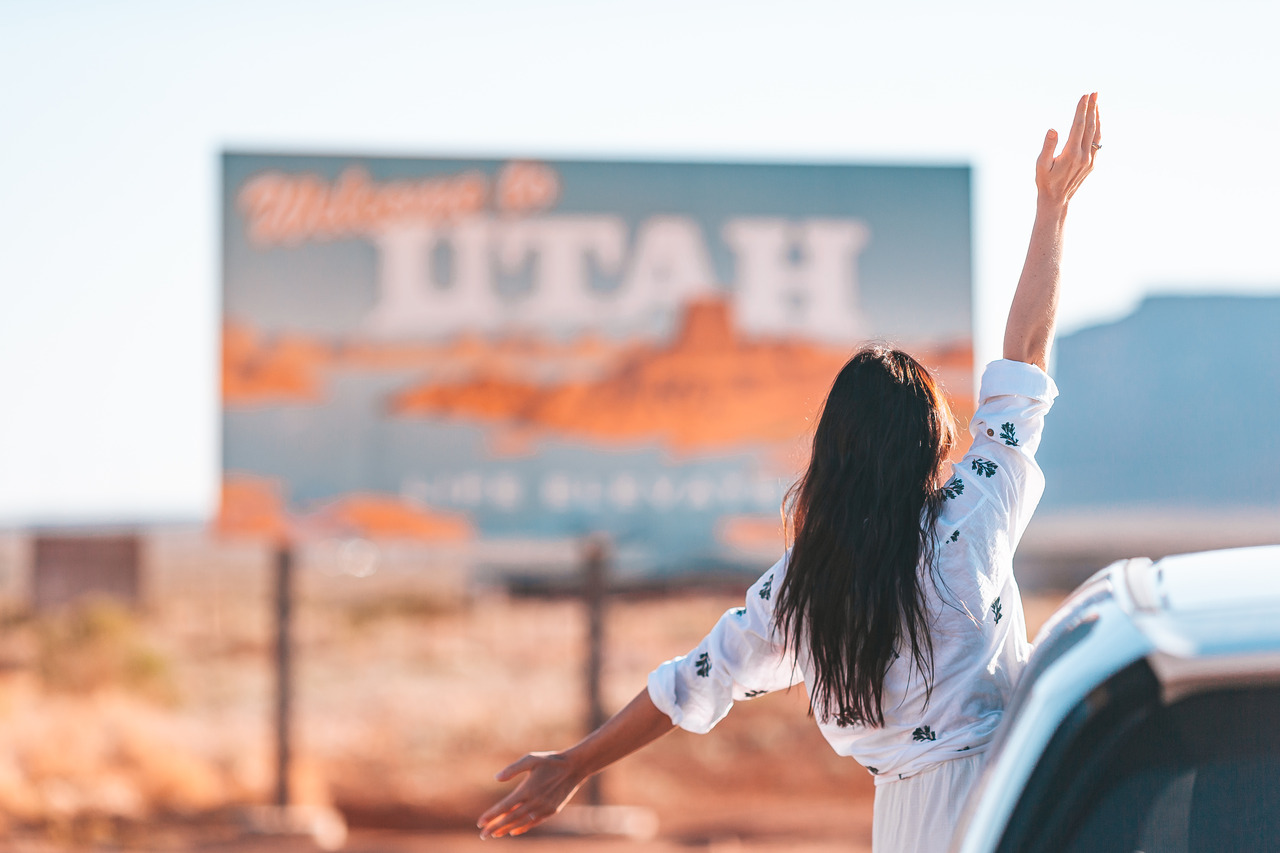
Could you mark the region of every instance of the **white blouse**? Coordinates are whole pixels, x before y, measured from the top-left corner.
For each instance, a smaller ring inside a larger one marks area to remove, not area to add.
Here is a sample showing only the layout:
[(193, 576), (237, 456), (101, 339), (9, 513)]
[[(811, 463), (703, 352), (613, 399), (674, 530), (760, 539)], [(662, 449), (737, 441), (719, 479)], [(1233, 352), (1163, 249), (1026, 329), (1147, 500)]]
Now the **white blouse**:
[[(903, 652), (887, 670), (883, 696), (884, 726), (850, 725), (834, 719), (818, 719), (820, 730), (838, 754), (854, 757), (883, 783), (907, 777), (952, 758), (986, 751), (1030, 652), (1019, 591), (1012, 570), (1012, 555), (1043, 492), (1044, 478), (1034, 458), (1046, 414), (1058, 392), (1051, 378), (1036, 366), (1004, 359), (988, 365), (983, 375), (978, 408), (970, 426), (973, 442), (943, 488), (945, 498), (936, 527), (936, 574), (941, 583), (923, 583), (934, 656), (934, 686), (926, 707), (924, 682), (909, 653)], [(786, 554), (747, 591), (745, 606), (726, 611), (709, 634), (688, 654), (666, 662), (649, 674), (648, 689), (653, 702), (679, 726), (693, 732), (706, 733), (727, 714), (733, 703), (811, 680), (814, 671), (806, 650), (786, 652), (773, 624), (773, 599), (786, 571)]]

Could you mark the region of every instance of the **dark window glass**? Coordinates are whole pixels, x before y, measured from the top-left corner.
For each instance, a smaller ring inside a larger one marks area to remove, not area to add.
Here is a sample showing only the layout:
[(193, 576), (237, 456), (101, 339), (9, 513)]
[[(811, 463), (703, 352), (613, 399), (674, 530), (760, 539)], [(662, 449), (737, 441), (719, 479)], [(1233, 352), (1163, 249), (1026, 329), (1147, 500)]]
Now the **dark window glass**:
[(1091, 797), (1067, 850), (1074, 851), (1142, 851), (1146, 853), (1200, 853), (1204, 851), (1255, 851), (1280, 849), (1280, 737), (1274, 730), (1280, 719), (1280, 690), (1273, 687), (1202, 694), (1156, 711), (1129, 733), (1102, 768), (1096, 796)]
[(1157, 685), (1144, 663), (1139, 663), (1098, 688), (1068, 716), (1044, 754), (1015, 811), (1001, 850), (1065, 850), (1071, 853), (1187, 853), (1280, 850), (1280, 686), (1264, 686), (1201, 693), (1166, 707), (1160, 702)]

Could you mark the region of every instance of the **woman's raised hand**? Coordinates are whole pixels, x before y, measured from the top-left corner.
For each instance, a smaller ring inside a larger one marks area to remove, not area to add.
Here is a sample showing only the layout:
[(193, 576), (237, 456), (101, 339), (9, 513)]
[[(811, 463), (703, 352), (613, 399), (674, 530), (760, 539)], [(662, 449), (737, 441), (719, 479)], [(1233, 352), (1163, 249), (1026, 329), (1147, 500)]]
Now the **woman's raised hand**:
[(1049, 129), (1036, 164), (1036, 180), (1038, 195), (1035, 220), (1025, 262), (1014, 296), (1005, 330), (1004, 357), (1045, 368), (1056, 320), (1064, 222), (1070, 199), (1092, 170), (1097, 153), (1101, 147), (1101, 133), (1096, 92), (1080, 98), (1071, 128), (1061, 152), (1055, 157), (1059, 134)]
[(1071, 129), (1061, 153), (1054, 157), (1059, 135), (1052, 128), (1047, 132), (1043, 147), (1036, 163), (1036, 181), (1041, 201), (1062, 205), (1067, 203), (1093, 168), (1094, 159), (1101, 147), (1101, 131), (1096, 92), (1082, 97), (1077, 106)]
[(496, 777), (499, 781), (507, 781), (523, 773), (528, 774), (512, 793), (485, 812), (479, 819), (477, 824), (484, 839), (506, 835), (519, 835), (558, 813), (586, 778), (561, 752), (540, 752), (527, 755), (500, 771)]

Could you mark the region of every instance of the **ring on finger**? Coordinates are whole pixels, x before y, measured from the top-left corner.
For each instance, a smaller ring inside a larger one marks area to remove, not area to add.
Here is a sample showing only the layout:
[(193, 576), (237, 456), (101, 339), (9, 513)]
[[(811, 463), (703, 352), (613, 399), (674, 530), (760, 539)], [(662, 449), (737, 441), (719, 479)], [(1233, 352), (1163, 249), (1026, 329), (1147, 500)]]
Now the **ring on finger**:
[(1100, 150), (1102, 147), (1101, 143), (1094, 142), (1090, 144), (1094, 151)]

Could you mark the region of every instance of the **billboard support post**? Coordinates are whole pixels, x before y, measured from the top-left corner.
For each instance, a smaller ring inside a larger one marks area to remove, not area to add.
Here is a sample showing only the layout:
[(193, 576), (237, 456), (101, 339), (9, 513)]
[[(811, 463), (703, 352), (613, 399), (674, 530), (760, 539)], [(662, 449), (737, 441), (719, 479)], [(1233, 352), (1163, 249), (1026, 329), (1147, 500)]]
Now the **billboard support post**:
[(341, 850), (347, 838), (347, 825), (341, 813), (329, 806), (292, 804), (290, 791), (292, 691), (292, 663), (293, 653), (291, 632), (295, 554), (291, 542), (277, 542), (271, 554), (274, 583), (273, 607), (276, 633), (273, 660), (276, 684), (274, 719), (276, 774), (273, 801), (270, 805), (251, 806), (243, 811), (243, 818), (250, 834), (270, 836), (310, 836), (315, 848), (324, 851)]
[(289, 544), (279, 544), (275, 552), (275, 612), (276, 632), (275, 655), (276, 685), (275, 729), (276, 741), (276, 772), (275, 805), (283, 807), (290, 804), (289, 773), (291, 755), (290, 744), (291, 690), (291, 626), (293, 563), (293, 554)]
[[(584, 554), (583, 575), (583, 596), (588, 618), (588, 648), (586, 674), (587, 712), (587, 732), (593, 731), (604, 723), (606, 718), (602, 697), (602, 677), (604, 646), (605, 595), (607, 590), (608, 550), (606, 540), (602, 537), (592, 537), (587, 543)], [(589, 806), (603, 805), (603, 794), (600, 774), (595, 774), (587, 780), (585, 787), (585, 801)]]

